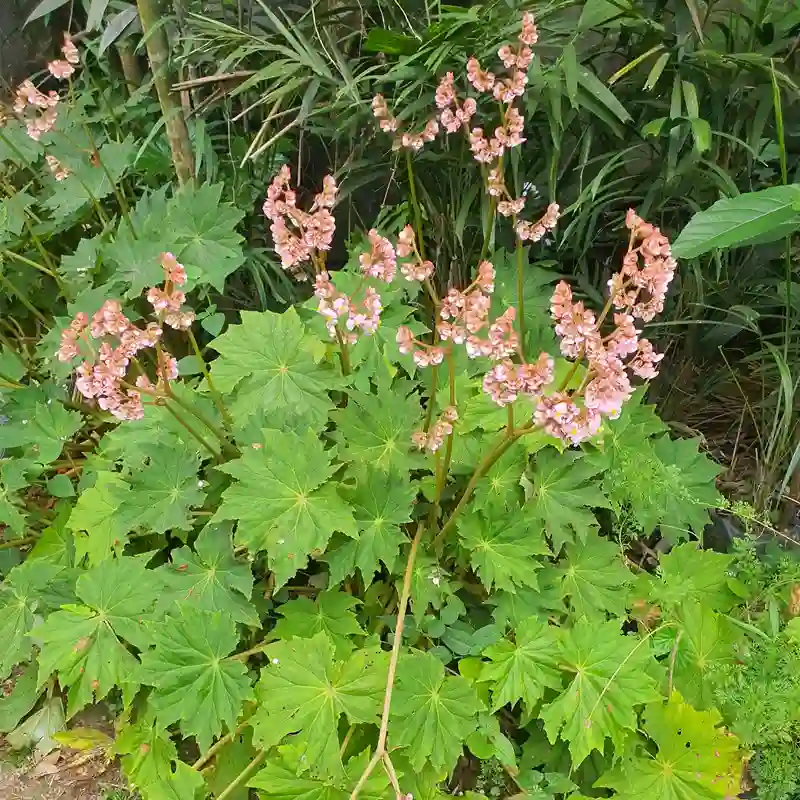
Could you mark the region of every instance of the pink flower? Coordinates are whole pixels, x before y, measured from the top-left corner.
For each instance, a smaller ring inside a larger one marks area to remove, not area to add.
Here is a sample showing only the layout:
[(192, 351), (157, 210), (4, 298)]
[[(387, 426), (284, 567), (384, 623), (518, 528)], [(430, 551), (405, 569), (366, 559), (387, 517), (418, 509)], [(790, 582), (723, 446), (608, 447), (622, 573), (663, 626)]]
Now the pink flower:
[(511, 103), (518, 97), (523, 95), (528, 81), (527, 76), (523, 71), (517, 70), (511, 77), (500, 80), (494, 83), (493, 90), (493, 96), (498, 102), (505, 103)]
[(635, 357), (626, 365), (636, 376), (646, 379), (652, 379), (658, 376), (658, 371), (655, 366), (663, 359), (664, 354), (655, 352), (651, 343), (646, 339), (642, 339), (638, 341), (638, 347)]
[(56, 158), (50, 154), (46, 154), (45, 158), (47, 164), (56, 180), (60, 182), (66, 179), (71, 174), (71, 170), (64, 165)]
[(522, 29), (518, 40), (523, 44), (529, 46), (535, 45), (538, 41), (538, 32), (534, 21), (534, 17), (532, 13), (526, 11), (523, 15), (522, 20)]
[(636, 352), (638, 347), (638, 332), (634, 325), (634, 317), (629, 314), (616, 314), (615, 312), (614, 316), (615, 330), (607, 337), (606, 348), (609, 353), (618, 357), (623, 358)]
[(539, 395), (545, 387), (552, 383), (554, 376), (554, 360), (549, 354), (542, 352), (535, 364), (526, 363), (519, 366), (517, 372), (521, 393), (532, 396)]
[(481, 69), (479, 61), (474, 57), (470, 57), (467, 63), (467, 76), (469, 81), (477, 91), (482, 92), (491, 91), (495, 83), (496, 79), (493, 73)]
[(454, 76), (452, 72), (447, 72), (437, 87), (435, 95), (435, 101), (437, 108), (442, 109), (447, 108), (456, 102), (456, 95), (454, 87)]
[(495, 270), (491, 262), (484, 260), (478, 266), (478, 273), (475, 282), (480, 289), (487, 294), (493, 294), (495, 287)]
[(120, 301), (112, 300), (108, 300), (103, 305), (92, 317), (90, 332), (93, 338), (100, 338), (107, 335), (116, 336), (120, 335), (131, 327), (131, 321), (122, 313)]
[(372, 101), (373, 116), (380, 121), (379, 124), (381, 130), (385, 132), (393, 132), (397, 130), (399, 124), (397, 119), (390, 113), (389, 109), (384, 97), (380, 94), (376, 94)]
[(315, 196), (314, 205), (320, 208), (332, 208), (335, 204), (338, 189), (335, 178), (331, 175), (326, 175), (323, 179), (323, 186), (322, 191)]
[(430, 278), (434, 271), (434, 264), (428, 260), (417, 260), (408, 263), (402, 264), (400, 268), (403, 275), (407, 281), (415, 281), (422, 282)]
[(63, 60), (55, 60), (48, 62), (48, 69), (51, 75), (55, 78), (61, 80), (69, 78), (76, 71), (73, 65), (67, 61)]
[(397, 256), (402, 258), (410, 256), (416, 249), (415, 240), (415, 234), (411, 225), (407, 224), (398, 236), (398, 244), (396, 250)]
[(556, 226), (560, 213), (560, 209), (559, 205), (555, 203), (551, 203), (548, 207), (543, 217), (535, 223), (525, 221), (521, 221), (517, 224), (516, 231), (518, 237), (523, 241), (528, 240), (535, 242), (540, 241), (545, 235), (549, 231), (553, 230)]
[(630, 398), (633, 390), (622, 363), (616, 357), (607, 357), (603, 362), (591, 362), (591, 370), (596, 373), (594, 378), (587, 384), (584, 394), (585, 407), (613, 419), (618, 417), (621, 412), (622, 405)]
[(514, 200), (504, 200), (499, 202), (497, 206), (497, 210), (499, 214), (506, 217), (518, 215), (523, 210), (525, 203), (525, 198), (522, 197)]
[(60, 346), (57, 352), (58, 361), (66, 362), (78, 356), (79, 352), (77, 344), (79, 339), (83, 336), (88, 324), (88, 316), (84, 313), (80, 312), (75, 317), (67, 328), (62, 331)]
[(68, 62), (73, 65), (80, 63), (79, 52), (77, 48), (68, 33), (64, 31), (63, 38), (62, 53), (67, 61)]
[(359, 260), (362, 271), (365, 275), (390, 283), (394, 280), (396, 269), (396, 254), (394, 248), (389, 240), (379, 235), (376, 229), (371, 229), (367, 235), (371, 246), (370, 252), (361, 254)]
[(396, 340), (400, 353), (405, 354), (410, 354), (414, 348), (415, 340), (410, 330), (407, 326), (399, 326), (396, 335)]
[(183, 286), (186, 282), (187, 278), (184, 266), (179, 263), (174, 255), (170, 252), (164, 252), (161, 257), (161, 263), (164, 270), (166, 280), (177, 286)]

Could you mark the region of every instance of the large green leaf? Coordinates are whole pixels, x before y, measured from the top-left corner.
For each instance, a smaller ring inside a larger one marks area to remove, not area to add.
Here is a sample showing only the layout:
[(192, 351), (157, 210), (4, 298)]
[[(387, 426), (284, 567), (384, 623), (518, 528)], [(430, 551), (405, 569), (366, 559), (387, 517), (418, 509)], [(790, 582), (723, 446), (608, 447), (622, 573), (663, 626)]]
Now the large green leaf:
[(330, 564), (330, 581), (334, 584), (353, 574), (357, 567), (367, 585), (383, 564), (390, 572), (394, 570), (400, 548), (408, 538), (400, 527), (410, 522), (417, 489), (408, 479), (406, 473), (388, 472), (369, 466), (355, 473), (355, 487), (342, 490), (352, 507), (359, 534), (357, 539), (345, 539), (340, 545), (326, 553), (325, 560)]
[(142, 621), (154, 605), (158, 592), (158, 582), (153, 572), (145, 568), (141, 559), (122, 557), (105, 562), (80, 576), (76, 586), (76, 594), (83, 604), (66, 606), (61, 610), (49, 615), (44, 623), (34, 629), (33, 635), (43, 643), (39, 658), (39, 682), (41, 686), (53, 672), (57, 672), (62, 686), (68, 687), (68, 715), (72, 715), (91, 702), (104, 698), (114, 687), (121, 687), (126, 703), (130, 701), (138, 685), (134, 676), (138, 663), (122, 640), (129, 642), (141, 648), (146, 647), (149, 637), (143, 633)]
[(554, 552), (558, 553), (565, 541), (573, 541), (575, 536), (583, 540), (598, 527), (592, 509), (598, 507), (608, 507), (608, 501), (600, 489), (596, 476), (601, 469), (582, 457), (582, 453), (570, 451), (561, 454), (553, 448), (547, 448), (537, 453), (535, 467), (532, 473), (532, 485), (529, 491), (528, 504), (532, 517), (540, 521), (546, 532), (552, 539)]
[(112, 557), (114, 552), (120, 552), (127, 541), (127, 534), (130, 528), (121, 509), (130, 491), (130, 486), (119, 474), (110, 472), (100, 472), (95, 484), (81, 493), (67, 524), (75, 534), (75, 544), (76, 560), (79, 564), (87, 556), (89, 565), (96, 565)]
[(335, 451), (324, 449), (324, 444), (312, 430), (301, 436), (293, 432), (264, 430), (262, 449), (246, 449), (241, 458), (218, 467), (238, 480), (224, 492), (222, 503), (213, 520), (238, 520), (236, 540), (254, 552), (266, 550), (270, 567), (275, 574), (276, 585), (280, 587), (305, 565), (308, 556), (315, 552), (323, 552), (334, 530), (355, 538), (357, 531), (351, 508), (337, 493), (336, 484), (327, 480), (339, 468), (331, 462)]
[(603, 752), (606, 739), (611, 739), (617, 753), (624, 751), (627, 738), (637, 731), (637, 706), (660, 699), (656, 682), (651, 675), (654, 665), (648, 641), (621, 634), (618, 622), (593, 623), (583, 617), (573, 628), (562, 630), (559, 652), (559, 666), (574, 676), (571, 682), (557, 698), (542, 709), (540, 715), (551, 744), (555, 744), (559, 736), (568, 743), (573, 762), (577, 767), (594, 749)]
[[(277, 749), (274, 755), (268, 759), (266, 765), (247, 785), (257, 790), (259, 797), (274, 800), (349, 800), (353, 789), (369, 761), (369, 752), (365, 750), (360, 755), (352, 757), (345, 766), (343, 775), (325, 776), (306, 773), (302, 749), (292, 745), (287, 745)], [(388, 777), (384, 770), (379, 768), (374, 771), (363, 787), (359, 796), (376, 800), (387, 800)]]
[(155, 687), (149, 699), (161, 725), (167, 726), (178, 721), (183, 732), (196, 737), (201, 750), (207, 749), (214, 737), (220, 734), (224, 726), (232, 730), (245, 702), (253, 697), (246, 665), (229, 657), (238, 644), (239, 638), (234, 621), (227, 615), (220, 612), (198, 611), (187, 604), (177, 607), (177, 613), (150, 627), (149, 632), (154, 648), (142, 653), (142, 664), (137, 676), (141, 682)]
[(134, 472), (129, 480), (130, 491), (124, 498), (122, 507), (128, 528), (140, 528), (157, 533), (164, 533), (171, 530), (189, 531), (193, 525), (190, 509), (203, 504), (205, 496), (199, 485), (197, 473), (201, 461), (195, 449), (186, 445), (169, 445), (152, 447), (147, 466)]
[(14, 419), (0, 427), (0, 449), (20, 447), (28, 447), (30, 456), (39, 463), (47, 464), (58, 458), (65, 444), (82, 426), (82, 418), (78, 412), (67, 410), (61, 403), (49, 401), (37, 402), (31, 415)]
[(168, 608), (172, 603), (185, 604), (197, 609), (212, 612), (219, 611), (236, 621), (255, 627), (259, 626), (259, 617), (250, 601), (254, 582), (252, 571), (249, 564), (234, 557), (231, 524), (206, 524), (194, 544), (194, 549), (183, 547), (173, 550), (171, 554), (171, 563), (160, 568), (164, 576), (165, 590), (161, 598), (164, 607)]
[(353, 391), (349, 393), (347, 407), (333, 411), (331, 416), (336, 423), (336, 437), (345, 447), (345, 456), (351, 459), (386, 471), (393, 469), (403, 473), (422, 465), (421, 457), (412, 451), (412, 435), (415, 430), (422, 427), (422, 411), (418, 394), (412, 392), (412, 385), (405, 381), (398, 381), (393, 387), (386, 384), (379, 385), (376, 395)]
[(633, 577), (623, 563), (623, 555), (618, 545), (592, 532), (584, 542), (567, 545), (565, 559), (558, 564), (556, 571), (561, 580), (561, 595), (568, 598), (570, 607), (576, 618), (584, 616), (592, 620), (604, 620), (606, 612), (617, 617), (625, 617), (629, 586)]
[(305, 597), (293, 599), (280, 606), (278, 610), (281, 616), (272, 632), (276, 638), (287, 639), (294, 637), (310, 638), (321, 632), (326, 633), (334, 645), (338, 656), (345, 656), (356, 647), (350, 637), (365, 635), (353, 610), (361, 603), (358, 599), (349, 594), (335, 590), (330, 590), (319, 594), (315, 601)]
[(678, 258), (694, 258), (714, 248), (727, 248), (779, 240), (793, 233), (800, 225), (800, 184), (778, 186), (719, 200), (706, 210), (695, 214), (673, 244), (673, 253)]
[(647, 707), (644, 714), (643, 727), (648, 736), (659, 747), (656, 756), (642, 750), (633, 757), (626, 757), (620, 766), (602, 776), (595, 785), (614, 789), (619, 800), (714, 800), (739, 796), (743, 766), (746, 757), (738, 739), (721, 727), (722, 718), (717, 711), (697, 711), (683, 701), (679, 693), (674, 691), (668, 703), (655, 703)]
[(286, 736), (293, 733), (292, 742), (297, 746), (299, 758), (316, 775), (325, 777), (341, 775), (343, 771), (338, 731), (338, 720), (343, 713), (351, 724), (359, 723), (376, 724), (380, 713), (388, 663), (386, 654), (379, 651), (357, 650), (344, 662), (335, 660), (333, 643), (325, 633), (319, 633), (309, 639), (296, 638), (271, 644), (264, 650), (271, 663), (262, 671), (257, 690), (258, 708), (252, 720), (255, 744), (266, 749), (278, 743)]
[(442, 773), (451, 771), (463, 750), (464, 741), (478, 728), (478, 716), (483, 707), (473, 689), (465, 679), (459, 676), (446, 675), (444, 665), (430, 653), (417, 651), (400, 657), (393, 698), (390, 746), (405, 746), (407, 756), (415, 770), (420, 771), (429, 763), (436, 771)]
[(547, 689), (561, 689), (562, 679), (559, 669), (558, 629), (551, 626), (544, 620), (531, 616), (515, 628), (514, 642), (503, 640), (487, 648), (482, 654), (490, 660), (482, 665), (479, 682), (488, 682), (491, 692), (491, 709), (495, 711), (505, 705), (522, 701), (526, 713), (532, 712)]
[(0, 680), (4, 680), (9, 674), (14, 666), (29, 657), (32, 645), (28, 635), (34, 624), (34, 614), (40, 608), (40, 593), (51, 580), (62, 571), (62, 567), (58, 565), (27, 560), (11, 570), (0, 586), (0, 668)]
[(327, 391), (337, 383), (332, 368), (318, 363), (314, 353), (318, 342), (306, 332), (295, 310), (290, 309), (283, 314), (242, 311), (242, 323), (231, 327), (210, 345), (221, 356), (213, 362), (211, 375), (216, 388), (225, 393), (234, 393), (228, 407), (237, 424), (245, 426), (252, 416), (259, 413), (277, 427), (302, 430), (309, 426), (321, 430), (333, 405)]
[(486, 512), (474, 511), (461, 519), (458, 528), (461, 545), (468, 551), (470, 563), (488, 591), (495, 589), (514, 591), (516, 587), (537, 587), (536, 572), (542, 566), (536, 556), (549, 554), (549, 549), (544, 540), (541, 522), (530, 514), (530, 507), (507, 512), (502, 506)]

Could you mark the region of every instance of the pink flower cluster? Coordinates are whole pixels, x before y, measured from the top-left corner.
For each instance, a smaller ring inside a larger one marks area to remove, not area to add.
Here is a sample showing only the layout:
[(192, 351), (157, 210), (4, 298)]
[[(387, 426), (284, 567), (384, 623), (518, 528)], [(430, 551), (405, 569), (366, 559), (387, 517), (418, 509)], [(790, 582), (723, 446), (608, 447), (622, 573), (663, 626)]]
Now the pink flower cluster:
[[(633, 391), (628, 373), (646, 379), (654, 378), (658, 374), (657, 365), (664, 355), (656, 353), (648, 339), (641, 339), (635, 325), (635, 319), (651, 320), (658, 311), (663, 310), (664, 297), (677, 265), (672, 257), (668, 240), (658, 229), (645, 222), (630, 209), (625, 221), (631, 232), (631, 242), (620, 272), (615, 274), (610, 281), (611, 296), (609, 301), (622, 313), (614, 313), (614, 329), (604, 337), (600, 329), (605, 313), (599, 318), (580, 301), (574, 301), (569, 285), (562, 281), (557, 286), (551, 300), (551, 311), (563, 356), (574, 360), (586, 359), (587, 367), (582, 407), (578, 405), (570, 394), (564, 391), (540, 399), (533, 420), (553, 435), (576, 445), (598, 431), (603, 417), (616, 418)], [(640, 292), (645, 292), (646, 300), (640, 301)], [(645, 266), (639, 268), (640, 255)]]
[(626, 225), (631, 232), (631, 246), (623, 261), (622, 269), (610, 279), (609, 286), (615, 308), (628, 309), (634, 318), (649, 321), (663, 311), (667, 288), (674, 276), (677, 263), (672, 256), (669, 241), (658, 229), (638, 217), (632, 208), (626, 214)]
[(71, 170), (60, 162), (57, 158), (47, 153), (45, 157), (48, 166), (56, 181), (63, 181), (71, 174)]
[(179, 263), (172, 253), (162, 253), (161, 263), (165, 274), (164, 288), (152, 287), (147, 294), (147, 300), (153, 307), (158, 319), (170, 327), (179, 330), (185, 330), (189, 328), (194, 320), (194, 312), (181, 309), (186, 299), (184, 292), (176, 288), (184, 285), (186, 281), (186, 273), (183, 265)]
[(469, 122), (477, 109), (477, 104), (474, 98), (466, 98), (463, 104), (459, 104), (454, 86), (454, 76), (452, 72), (448, 72), (439, 83), (435, 95), (435, 103), (440, 112), (439, 119), (448, 134), (455, 133), (460, 127), (469, 132)]
[[(54, 128), (58, 115), (57, 107), (59, 100), (58, 93), (52, 90), (45, 94), (38, 90), (30, 80), (26, 79), (16, 88), (13, 110), (18, 115), (23, 116), (28, 108), (33, 109), (35, 113), (31, 116), (24, 117), (28, 136), (38, 142), (41, 136)], [(80, 60), (77, 48), (67, 33), (64, 33), (64, 41), (62, 47), (63, 60), (56, 60), (48, 63), (48, 68), (52, 76), (62, 80), (71, 76)], [(59, 181), (67, 176), (68, 172), (64, 172), (62, 178), (56, 176)]]
[(48, 62), (48, 69), (52, 76), (57, 79), (62, 80), (68, 79), (75, 71), (75, 65), (80, 63), (79, 53), (77, 48), (67, 32), (65, 32), (62, 47), (63, 60), (58, 59)]
[(548, 207), (544, 215), (537, 221), (532, 223), (524, 220), (518, 222), (516, 229), (517, 236), (523, 241), (529, 240), (533, 242), (539, 242), (547, 233), (555, 228), (560, 216), (560, 206), (556, 203), (551, 203)]
[(397, 258), (411, 259), (400, 264), (400, 270), (406, 280), (422, 282), (429, 279), (434, 273), (434, 264), (428, 260), (423, 260), (417, 248), (415, 234), (413, 229), (408, 223), (399, 235), (396, 251)]
[(412, 442), (420, 450), (426, 449), (431, 452), (436, 452), (441, 446), (446, 438), (453, 433), (453, 425), (458, 419), (458, 414), (457, 409), (453, 406), (448, 406), (443, 411), (440, 417), (432, 424), (427, 432), (422, 430), (415, 432), (412, 436)]
[(290, 188), (291, 172), (288, 166), (284, 165), (274, 178), (267, 191), (267, 197), (263, 205), (263, 213), (272, 223), (270, 229), (273, 237), (275, 249), (281, 258), (283, 268), (291, 272), (300, 281), (308, 279), (301, 266), (315, 259), (316, 251), (329, 251), (335, 230), (335, 220), (330, 210), (335, 204), (337, 189), (335, 179), (330, 174), (324, 178), (322, 191), (316, 195), (313, 205), (307, 213), (296, 206), (296, 193)]
[[(380, 315), (383, 309), (380, 294), (372, 287), (365, 287), (363, 300), (358, 304), (350, 297), (338, 291), (333, 284), (327, 271), (323, 270), (316, 275), (314, 286), (314, 293), (319, 299), (318, 311), (326, 320), (326, 326), (331, 338), (336, 338), (338, 333), (346, 343), (353, 344), (357, 339), (356, 329), (367, 335), (375, 334), (380, 322)], [(344, 319), (345, 334), (338, 328), (340, 319)]]
[[(152, 288), (148, 293), (148, 298), (158, 314), (159, 322), (149, 322), (144, 329), (133, 324), (123, 312), (119, 301), (109, 300), (89, 319), (87, 314), (79, 312), (62, 334), (57, 356), (60, 361), (67, 362), (81, 355), (79, 343), (83, 341), (87, 350), (93, 353), (93, 361), (84, 361), (77, 369), (76, 389), (87, 399), (96, 399), (99, 406), (119, 419), (128, 420), (141, 419), (144, 414), (141, 393), (163, 396), (167, 390), (167, 384), (178, 377), (178, 362), (160, 344), (163, 332), (161, 321), (176, 328), (189, 327), (184, 322), (193, 319), (192, 313), (179, 311), (184, 293), (173, 290), (175, 285), (184, 285), (186, 278), (183, 268), (170, 253), (162, 255), (165, 280), (163, 289)], [(125, 381), (131, 362), (141, 350), (156, 347), (156, 385), (144, 374), (140, 374), (131, 386)], [(89, 338), (102, 341), (96, 352)], [(179, 296), (178, 310), (173, 306)], [(163, 306), (164, 298), (169, 298), (168, 304)]]
[[(430, 119), (426, 123), (422, 131), (418, 133), (402, 132), (395, 139), (393, 145), (394, 149), (405, 148), (416, 152), (422, 149), (425, 144), (434, 140), (439, 131), (439, 126), (436, 119)], [(390, 111), (385, 99), (381, 94), (376, 94), (372, 101), (373, 116), (379, 120), (379, 126), (382, 131), (389, 133), (399, 132), (400, 122)]]

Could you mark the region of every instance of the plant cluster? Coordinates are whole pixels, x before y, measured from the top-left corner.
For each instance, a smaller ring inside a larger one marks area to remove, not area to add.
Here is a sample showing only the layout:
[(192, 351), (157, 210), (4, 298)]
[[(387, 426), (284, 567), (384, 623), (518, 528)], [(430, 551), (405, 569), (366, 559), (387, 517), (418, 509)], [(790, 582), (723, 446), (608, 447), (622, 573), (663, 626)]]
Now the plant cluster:
[[(573, 283), (533, 262), (563, 221), (556, 199), (523, 216), (537, 201), (519, 177), (520, 154), (534, 124), (526, 92), (539, 71), (539, 34), (531, 12), (514, 19), (513, 42), (495, 49), (503, 69), (490, 69), (482, 52), (443, 74), (429, 101), (405, 107), (378, 94), (370, 102), (377, 135), (391, 134), (393, 154), (404, 160), (410, 197), (394, 213), (356, 226), (345, 212), (347, 182), (277, 167), (258, 200), (285, 278), (308, 289), (283, 311), (221, 306), (254, 249), (244, 241), (230, 186), (186, 177), (185, 151), (173, 139), (170, 151), (182, 188), (149, 187), (137, 164), (149, 143), (93, 119), (93, 103), (26, 82), (0, 138), (4, 166), (0, 375), (0, 678), (9, 691), (0, 700), (0, 729), (13, 747), (45, 752), (71, 740), (63, 730), (86, 706), (103, 701), (115, 711), (115, 737), (102, 745), (143, 800), (350, 798), (430, 799), (467, 792), (496, 797), (714, 800), (737, 795), (748, 770), (767, 797), (785, 797), (796, 789), (789, 756), (797, 740), (796, 674), (800, 573), (787, 555), (773, 564), (750, 550), (728, 555), (701, 548), (710, 510), (726, 506), (714, 483), (720, 470), (693, 439), (676, 438), (643, 397), (664, 360), (643, 330), (664, 312), (668, 290), (681, 274), (668, 236), (632, 209), (616, 218), (617, 261), (597, 288)], [(444, 269), (434, 220), (424, 199), (424, 164), (436, 145), (464, 152), (486, 211), (463, 275)], [(47, 80), (70, 80), (79, 57), (69, 37)], [(341, 269), (334, 254), (343, 226), (348, 250)], [(655, 533), (667, 544), (659, 559), (645, 542)]]

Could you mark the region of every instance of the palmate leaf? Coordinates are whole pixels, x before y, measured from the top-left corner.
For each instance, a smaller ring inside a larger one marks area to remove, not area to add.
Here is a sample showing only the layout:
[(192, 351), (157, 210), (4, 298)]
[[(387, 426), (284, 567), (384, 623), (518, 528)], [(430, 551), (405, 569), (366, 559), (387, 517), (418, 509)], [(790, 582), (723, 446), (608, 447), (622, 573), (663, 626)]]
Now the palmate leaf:
[(741, 638), (739, 631), (722, 616), (718, 614), (702, 601), (687, 600), (678, 611), (679, 630), (674, 635), (680, 634), (680, 639), (675, 647), (674, 684), (690, 703), (699, 708), (708, 708), (714, 704), (715, 674), (721, 674), (737, 657), (735, 646)]
[(334, 407), (327, 390), (337, 387), (338, 381), (331, 367), (318, 363), (313, 351), (317, 340), (308, 335), (295, 310), (291, 308), (282, 314), (242, 311), (240, 325), (233, 325), (209, 345), (221, 355), (213, 363), (211, 373), (216, 388), (223, 393), (233, 393), (232, 399), (227, 405), (236, 423), (244, 427), (252, 416), (261, 413), (274, 425), (282, 429), (293, 428), (300, 431), (310, 427), (319, 431), (327, 421), (328, 411)]
[(589, 463), (580, 452), (570, 451), (559, 453), (554, 448), (547, 448), (536, 454), (535, 467), (531, 475), (532, 485), (528, 499), (528, 504), (532, 518), (542, 521), (546, 534), (552, 538), (554, 552), (558, 553), (564, 543), (577, 537), (583, 541), (598, 527), (592, 509), (609, 507), (608, 501), (600, 488), (596, 477), (601, 469)]
[(558, 629), (549, 625), (545, 619), (530, 617), (515, 628), (514, 642), (503, 640), (487, 648), (482, 654), (490, 660), (483, 664), (479, 678), (480, 683), (488, 683), (491, 693), (491, 710), (495, 711), (507, 704), (513, 705), (521, 700), (526, 713), (531, 713), (547, 689), (561, 689), (563, 681), (559, 668)]
[(356, 539), (348, 540), (326, 553), (325, 558), (330, 567), (330, 582), (335, 585), (359, 569), (366, 584), (370, 583), (383, 564), (390, 572), (394, 570), (401, 545), (408, 539), (400, 527), (410, 522), (413, 505), (417, 492), (416, 485), (409, 481), (406, 474), (392, 471), (386, 472), (370, 466), (355, 472), (355, 488), (343, 489), (342, 493), (352, 506), (355, 520), (359, 533)]
[(324, 449), (323, 443), (312, 430), (302, 436), (292, 432), (264, 430), (262, 449), (247, 449), (241, 458), (218, 467), (238, 480), (223, 493), (222, 503), (213, 520), (239, 520), (235, 540), (254, 552), (265, 550), (278, 588), (286, 583), (315, 551), (323, 552), (334, 530), (355, 538), (357, 531), (351, 508), (338, 494), (334, 483), (327, 480), (339, 468), (331, 463), (335, 451)]
[(415, 651), (401, 657), (398, 664), (392, 711), (390, 742), (391, 747), (403, 746), (407, 748), (406, 754), (415, 771), (421, 771), (428, 763), (439, 773), (451, 771), (463, 750), (463, 744), (470, 735), (478, 729), (479, 715), (484, 708), (471, 685), (461, 676), (445, 675), (444, 664), (428, 652)]
[(123, 643), (123, 639), (141, 648), (146, 647), (149, 640), (143, 632), (142, 621), (154, 606), (160, 585), (152, 570), (146, 570), (141, 559), (122, 557), (105, 562), (83, 574), (77, 580), (76, 593), (83, 605), (70, 605), (49, 615), (44, 623), (34, 629), (33, 635), (43, 643), (39, 658), (39, 685), (43, 684), (56, 671), (62, 686), (68, 687), (68, 717), (72, 715), (91, 702), (102, 699), (115, 687), (121, 687), (127, 704), (138, 686), (133, 674), (139, 663)]
[(286, 735), (293, 734), (292, 741), (297, 748), (298, 762), (310, 769), (312, 775), (327, 777), (341, 776), (343, 772), (338, 733), (338, 720), (343, 713), (350, 723), (376, 724), (380, 713), (388, 665), (387, 654), (377, 650), (357, 650), (344, 662), (335, 660), (333, 643), (325, 633), (320, 633), (309, 639), (296, 638), (271, 644), (264, 650), (271, 662), (262, 672), (256, 690), (258, 706), (252, 720), (255, 744), (265, 749), (277, 745)]
[(535, 556), (549, 554), (549, 549), (544, 540), (540, 520), (531, 518), (528, 507), (507, 511), (501, 507), (491, 509), (485, 512), (474, 511), (461, 519), (458, 528), (461, 545), (468, 552), (471, 565), (488, 591), (495, 589), (513, 591), (517, 587), (537, 587), (536, 572), (542, 566)]
[(63, 569), (58, 565), (27, 560), (11, 570), (0, 586), (0, 668), (0, 680), (4, 680), (15, 665), (28, 659), (32, 645), (28, 635), (34, 624), (34, 613), (40, 608), (40, 593)]
[(125, 726), (118, 732), (114, 742), (112, 753), (121, 756), (122, 769), (131, 787), (138, 790), (146, 800), (195, 800), (204, 782), (201, 774), (179, 759), (176, 748), (165, 729), (150, 719), (142, 719), (131, 725)]
[(231, 524), (227, 523), (217, 524), (210, 523), (203, 528), (194, 544), (194, 549), (185, 546), (171, 551), (171, 563), (160, 568), (166, 587), (161, 599), (163, 608), (168, 608), (174, 603), (190, 605), (194, 609), (211, 612), (219, 611), (233, 620), (255, 627), (259, 626), (259, 617), (251, 602), (254, 579), (250, 565), (236, 558), (233, 549)]
[[(306, 766), (301, 760), (303, 754), (300, 748), (290, 745), (277, 748), (274, 756), (268, 759), (265, 767), (251, 779), (247, 785), (257, 790), (259, 797), (274, 800), (349, 800), (353, 789), (367, 765), (370, 755), (366, 750), (350, 759), (345, 766), (343, 775), (334, 776), (321, 776), (304, 773)], [(383, 769), (375, 769), (358, 795), (375, 800), (387, 800), (395, 795), (389, 788), (388, 777)]]
[(82, 420), (80, 413), (67, 410), (60, 403), (49, 401), (37, 402), (31, 415), (16, 414), (6, 425), (0, 426), (0, 450), (18, 447), (30, 447), (28, 454), (39, 463), (48, 464), (58, 458), (66, 442), (81, 428)]
[(622, 634), (617, 622), (593, 623), (583, 617), (570, 629), (562, 629), (558, 657), (561, 668), (574, 675), (572, 681), (554, 701), (544, 706), (540, 713), (549, 741), (554, 745), (559, 737), (568, 742), (573, 762), (576, 767), (595, 749), (602, 753), (606, 739), (610, 738), (617, 752), (623, 752), (626, 738), (637, 730), (637, 705), (659, 700), (656, 682), (651, 676), (654, 664), (648, 641)]
[(728, 570), (735, 557), (731, 555), (701, 549), (696, 542), (687, 542), (673, 548), (669, 553), (662, 555), (659, 566), (660, 579), (652, 579), (650, 599), (660, 604), (674, 608), (687, 601), (700, 603), (704, 606), (719, 611), (729, 611), (736, 602), (736, 597), (728, 587)]
[(125, 515), (121, 510), (130, 491), (130, 486), (119, 474), (110, 472), (99, 472), (95, 485), (81, 493), (66, 526), (75, 533), (75, 548), (77, 564), (87, 558), (89, 565), (93, 566), (111, 558), (114, 552), (120, 552), (127, 542), (127, 534), (130, 529)]
[(164, 533), (170, 530), (191, 530), (193, 523), (189, 509), (204, 504), (205, 494), (198, 485), (197, 473), (200, 463), (200, 459), (195, 448), (184, 445), (155, 446), (150, 452), (147, 466), (133, 473), (129, 481), (130, 489), (122, 501), (121, 511), (129, 528), (139, 528), (156, 533)]
[(24, 469), (20, 469), (20, 464), (12, 461), (0, 463), (0, 524), (4, 524), (14, 533), (20, 536), (25, 532), (26, 516), (22, 503), (18, 495), (19, 490), (25, 488), (28, 484)]
[(674, 692), (667, 703), (655, 703), (644, 709), (643, 726), (648, 736), (659, 747), (656, 755), (645, 752), (626, 758), (620, 766), (602, 776), (594, 785), (614, 789), (619, 800), (640, 800), (645, 797), (654, 800), (709, 800), (739, 796), (742, 771), (746, 756), (737, 738), (720, 727), (722, 719), (717, 710), (697, 711), (685, 702), (678, 692)]
[(149, 701), (162, 727), (178, 722), (184, 734), (195, 736), (201, 749), (205, 751), (225, 725), (230, 731), (234, 728), (244, 702), (253, 698), (246, 664), (228, 657), (238, 644), (239, 637), (232, 619), (220, 612), (199, 611), (188, 605), (182, 605), (162, 622), (152, 624), (148, 631), (154, 649), (144, 651), (137, 677), (141, 682), (155, 687)]
[(624, 565), (620, 547), (595, 533), (590, 533), (584, 542), (567, 545), (565, 558), (557, 565), (556, 574), (561, 578), (561, 595), (569, 599), (569, 605), (576, 619), (582, 616), (599, 621), (605, 619), (605, 611), (618, 618), (626, 614), (627, 602), (632, 575)]
[(513, 508), (518, 505), (523, 496), (523, 491), (521, 487), (521, 480), (528, 463), (528, 455), (524, 446), (521, 442), (516, 442), (488, 471), (485, 476), (479, 483), (475, 491), (473, 504), (475, 508), (501, 507)]
[(330, 413), (336, 424), (336, 439), (345, 446), (344, 453), (345, 457), (385, 471), (396, 470), (402, 474), (423, 465), (419, 454), (412, 452), (411, 438), (414, 431), (422, 425), (422, 411), (418, 395), (412, 392), (412, 385), (405, 381), (396, 381), (394, 385), (380, 384), (375, 395), (354, 391), (348, 393), (348, 406)]
[(366, 635), (352, 610), (361, 603), (358, 599), (349, 594), (335, 590), (330, 590), (319, 594), (315, 601), (305, 597), (295, 598), (280, 606), (278, 610), (281, 616), (272, 632), (273, 636), (280, 639), (289, 639), (293, 637), (310, 638), (321, 632), (326, 633), (334, 645), (338, 657), (343, 657), (356, 648), (350, 637)]

